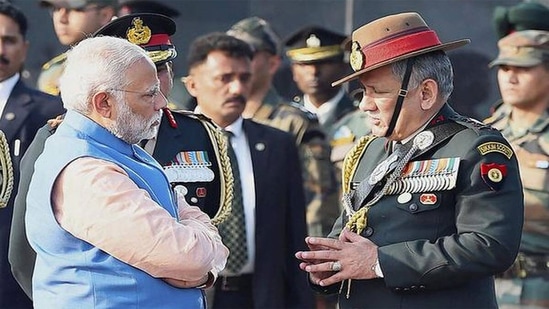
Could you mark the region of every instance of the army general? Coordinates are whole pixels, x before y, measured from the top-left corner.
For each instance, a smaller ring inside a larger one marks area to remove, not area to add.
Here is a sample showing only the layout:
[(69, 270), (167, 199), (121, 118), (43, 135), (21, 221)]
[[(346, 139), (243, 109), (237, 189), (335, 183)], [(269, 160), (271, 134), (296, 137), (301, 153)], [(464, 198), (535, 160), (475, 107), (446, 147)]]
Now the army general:
[(310, 251), (297, 252), (295, 256), (303, 262), (299, 266), (308, 273), (313, 288), (324, 293), (339, 293), (339, 308), (497, 308), (493, 275), (509, 267), (518, 253), (523, 217), (523, 197), (516, 156), (511, 147), (497, 130), (455, 113), (446, 102), (453, 89), (452, 66), (445, 52), (469, 43), (467, 39), (442, 43), (419, 14), (411, 12), (383, 17), (353, 31), (350, 64), (355, 72), (334, 84), (358, 78), (366, 91), (359, 107), (367, 114), (373, 136), (363, 137), (345, 158), (342, 178), (346, 210), (336, 224), (329, 238), (306, 238)]

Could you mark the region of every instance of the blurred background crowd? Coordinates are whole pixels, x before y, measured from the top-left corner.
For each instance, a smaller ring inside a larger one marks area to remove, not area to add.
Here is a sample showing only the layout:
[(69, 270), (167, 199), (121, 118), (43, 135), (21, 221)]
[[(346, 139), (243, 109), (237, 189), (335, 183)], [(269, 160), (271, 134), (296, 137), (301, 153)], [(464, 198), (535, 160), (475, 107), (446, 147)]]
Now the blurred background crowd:
[[(407, 11), (417, 11), (437, 30), (441, 40), (458, 37), (469, 37), (473, 42), (461, 50), (449, 53), (454, 64), (456, 89), (452, 99), (460, 104), (453, 107), (462, 113), (482, 120), (489, 115), (490, 106), (498, 99), (499, 95), (494, 71), (488, 68), (488, 64), (497, 54), (497, 33), (493, 18), (496, 7), (508, 7), (518, 4), (521, 0), (340, 0), (190, 0), (169, 1), (155, 0), (171, 8), (171, 17), (177, 22), (177, 32), (171, 37), (180, 54), (174, 61), (175, 76), (187, 75), (186, 58), (186, 51), (191, 41), (201, 35), (214, 31), (225, 31), (238, 21), (249, 16), (258, 16), (268, 21), (283, 40), (299, 29), (308, 25), (319, 25), (338, 33), (349, 34), (357, 26), (384, 15)], [(11, 0), (25, 12), (29, 20), (28, 38), (30, 45), (23, 76), (29, 85), (35, 85), (42, 65), (66, 50), (66, 46), (60, 44), (53, 29), (51, 17), (47, 10), (40, 7), (38, 1), (20, 0)], [(290, 100), (301, 93), (292, 80), (289, 59), (283, 54), (283, 62), (275, 78), (274, 83), (279, 93)], [(176, 101), (185, 98), (183, 84), (176, 78), (174, 88), (174, 97)], [(137, 1), (118, 0), (122, 3)]]

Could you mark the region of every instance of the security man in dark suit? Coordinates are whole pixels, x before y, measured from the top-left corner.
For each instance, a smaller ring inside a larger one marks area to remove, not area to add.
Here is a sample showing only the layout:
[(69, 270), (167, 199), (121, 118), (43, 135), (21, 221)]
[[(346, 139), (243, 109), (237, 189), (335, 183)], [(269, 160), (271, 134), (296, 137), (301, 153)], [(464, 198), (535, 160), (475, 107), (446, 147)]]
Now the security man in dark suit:
[(17, 192), (21, 158), (26, 151), (39, 128), (45, 124), (48, 119), (65, 112), (59, 99), (28, 87), (23, 82), (19, 73), (23, 67), (26, 56), (28, 45), (26, 38), (28, 24), (26, 18), (21, 10), (8, 2), (0, 2), (0, 43), (2, 47), (0, 54), (0, 129), (4, 134), (9, 147), (9, 152), (13, 166), (14, 182), (9, 184), (6, 174), (1, 186), (8, 186), (13, 185), (13, 190), (5, 208), (0, 210), (0, 308), (32, 308), (32, 304), (16, 283), (10, 271), (7, 254), (14, 199)]
[[(219, 223), (229, 214), (233, 180), (230, 163), (227, 154), (227, 145), (219, 130), (204, 116), (198, 116), (188, 112), (173, 112), (165, 108), (157, 137), (143, 142), (143, 147), (162, 165), (171, 184), (184, 192), (187, 202), (191, 205), (200, 207), (213, 218), (213, 223)], [(97, 31), (94, 36), (103, 35), (120, 37), (144, 48), (157, 67), (157, 72), (162, 93), (168, 93), (172, 85), (172, 61), (178, 54), (169, 37), (176, 32), (176, 24), (171, 18), (157, 14), (143, 13), (124, 16), (114, 20)], [(29, 297), (31, 296), (31, 280), (35, 254), (28, 244), (25, 234), (24, 223), (24, 214), (26, 207), (26, 195), (34, 167), (34, 162), (43, 150), (44, 142), (56, 129), (48, 125), (40, 130), (29, 151), (23, 159), (25, 164), (20, 185), (20, 192), (17, 196), (13, 219), (20, 223), (13, 226), (10, 244), (10, 261), (14, 275)]]
[(255, 16), (241, 20), (232, 26), (226, 33), (247, 42), (255, 52), (252, 62), (251, 92), (247, 98), (246, 107), (243, 113), (243, 118), (250, 118), (257, 122), (271, 126), (290, 133), (295, 137), (295, 142), (298, 147), (303, 170), (304, 187), (307, 206), (307, 212), (308, 236), (324, 236), (328, 235), (335, 220), (339, 215), (338, 196), (338, 189), (334, 172), (330, 159), (330, 144), (327, 136), (315, 115), (307, 111), (302, 105), (287, 101), (278, 95), (272, 84), (272, 79), (281, 62), (280, 51), (280, 39), (272, 27), (266, 20)]
[[(238, 172), (241, 183), (241, 200), (235, 198), (230, 219), (219, 226), (220, 235), (230, 251), (226, 268), (221, 272), (214, 288), (212, 309), (236, 308), (313, 308), (313, 299), (311, 291), (307, 289), (306, 279), (293, 255), (294, 248), (305, 248), (302, 236), (306, 235), (305, 206), (300, 163), (294, 137), (289, 133), (242, 117), (251, 85), (251, 61), (253, 54), (248, 44), (232, 36), (222, 33), (210, 33), (193, 40), (188, 55), (189, 75), (185, 78), (187, 90), (197, 99), (199, 111), (209, 117), (230, 135), (231, 147), (235, 156), (231, 158)], [(235, 197), (237, 188), (235, 184)]]
[(452, 90), (452, 65), (445, 51), (468, 44), (467, 38), (443, 44), (418, 13), (412, 12), (382, 17), (353, 31), (350, 64), (355, 72), (333, 84), (337, 85), (358, 78), (366, 91), (359, 107), (367, 114), (373, 135), (363, 137), (344, 159), (343, 176), (345, 210), (332, 232), (332, 238), (306, 238), (310, 251), (297, 252), (296, 257), (302, 261), (300, 268), (308, 273), (313, 288), (323, 293), (339, 293), (339, 308), (497, 308), (494, 286), (494, 275), (508, 268), (517, 254), (521, 237), (524, 204), (516, 154), (505, 138), (496, 129), (455, 113), (447, 103)]

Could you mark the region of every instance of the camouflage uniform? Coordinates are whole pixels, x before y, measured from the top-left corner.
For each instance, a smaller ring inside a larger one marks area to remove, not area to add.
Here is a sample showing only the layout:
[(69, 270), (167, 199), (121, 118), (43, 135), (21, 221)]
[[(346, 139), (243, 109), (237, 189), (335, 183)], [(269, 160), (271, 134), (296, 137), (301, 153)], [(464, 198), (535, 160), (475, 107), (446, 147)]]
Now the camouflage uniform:
[[(56, 56), (43, 65), (37, 81), (37, 88), (42, 91), (52, 95), (59, 95), (59, 86), (58, 81), (64, 70), (64, 63), (66, 59), (66, 53), (61, 54)], [(86, 6), (90, 4), (96, 4), (101, 7), (117, 7), (117, 0), (40, 0), (39, 3), (41, 7), (49, 9), (56, 8), (64, 8), (68, 10), (81, 9), (85, 9)]]
[(315, 116), (298, 105), (291, 103), (287, 103), (271, 88), (259, 109), (254, 113), (253, 120), (274, 127), (293, 134), (300, 153), (303, 170), (303, 175), (307, 206), (307, 212), (308, 234), (314, 236), (323, 236), (328, 235), (335, 220), (339, 214), (337, 187), (333, 169), (330, 159), (330, 148), (325, 133), (319, 124)]
[[(512, 269), (504, 274), (504, 279), (498, 279), (497, 283), (501, 289), (500, 303), (520, 303), (520, 298), (533, 299), (544, 299), (549, 302), (549, 110), (545, 111), (535, 124), (526, 130), (514, 131), (509, 124), (511, 108), (505, 104), (501, 104), (492, 116), (485, 121), (501, 131), (513, 147), (517, 155), (524, 192), (525, 218), (519, 256)], [(545, 278), (536, 276), (529, 277), (528, 270), (522, 269), (525, 263), (538, 265), (532, 265), (537, 271), (545, 269)], [(522, 279), (523, 274), (528, 277)]]
[[(523, 308), (530, 305), (549, 307), (549, 105), (532, 125), (527, 128), (518, 128), (511, 124), (522, 121), (516, 118), (512, 123), (513, 105), (501, 102), (496, 107), (492, 116), (484, 121), (502, 132), (514, 149), (518, 159), (524, 194), (524, 223), (519, 254), (513, 266), (496, 280), (496, 288), (499, 303), (502, 308)], [(528, 68), (540, 65), (548, 65), (543, 63), (549, 56), (549, 31), (528, 30), (516, 32), (501, 39), (498, 43), (500, 51), (497, 59), (492, 62), (489, 66), (506, 65), (510, 67)]]
[(37, 85), (38, 89), (49, 94), (54, 95), (59, 95), (59, 86), (58, 81), (63, 72), (64, 68), (64, 63), (66, 59), (66, 54), (62, 53), (49, 61), (43, 65), (39, 76), (37, 81)]

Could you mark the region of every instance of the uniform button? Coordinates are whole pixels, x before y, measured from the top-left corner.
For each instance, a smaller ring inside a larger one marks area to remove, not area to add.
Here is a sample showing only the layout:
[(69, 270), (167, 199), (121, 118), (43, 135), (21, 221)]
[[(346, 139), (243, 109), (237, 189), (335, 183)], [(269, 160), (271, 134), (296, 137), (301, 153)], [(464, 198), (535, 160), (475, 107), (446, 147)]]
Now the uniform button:
[(405, 291), (409, 291), (411, 289), (407, 288), (402, 289)]
[(194, 204), (196, 204), (198, 201), (199, 200), (195, 197), (193, 197), (189, 200)]
[(414, 290), (418, 288), (418, 287), (414, 285), (410, 287), (413, 291)]
[(427, 287), (423, 285), (420, 285), (419, 287), (420, 289), (424, 289)]
[(417, 204), (413, 203), (414, 204), (409, 205), (409, 209), (411, 212), (415, 212), (419, 209), (418, 208)]
[(400, 291), (402, 289), (398, 287), (393, 289), (396, 291)]
[(363, 233), (365, 237), (369, 237), (373, 235), (374, 231), (375, 230), (371, 227), (367, 227), (364, 231)]

